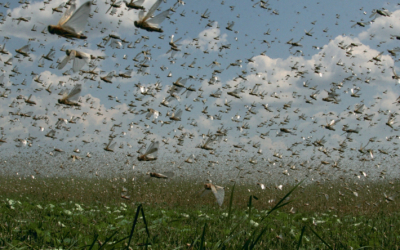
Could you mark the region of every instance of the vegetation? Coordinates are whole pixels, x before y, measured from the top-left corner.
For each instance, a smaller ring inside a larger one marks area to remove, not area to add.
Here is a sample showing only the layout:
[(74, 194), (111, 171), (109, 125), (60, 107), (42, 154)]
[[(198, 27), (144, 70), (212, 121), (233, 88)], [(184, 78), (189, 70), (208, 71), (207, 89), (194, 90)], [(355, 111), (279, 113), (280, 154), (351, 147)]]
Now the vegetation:
[[(400, 249), (400, 224), (396, 193), (400, 188), (399, 182), (375, 181), (365, 181), (351, 182), (343, 180), (323, 183), (299, 183), (278, 188), (270, 186), (263, 190), (258, 186), (231, 182), (225, 184), (225, 200), (222, 208), (218, 206), (213, 195), (200, 197), (201, 183), (190, 180), (186, 181), (150, 179), (143, 177), (128, 181), (122, 178), (102, 179), (40, 178), (8, 178), (2, 177), (0, 189), (0, 248), (7, 249), (126, 249), (173, 249), (356, 249), (367, 247), (378, 249)], [(125, 198), (121, 198), (121, 192)]]

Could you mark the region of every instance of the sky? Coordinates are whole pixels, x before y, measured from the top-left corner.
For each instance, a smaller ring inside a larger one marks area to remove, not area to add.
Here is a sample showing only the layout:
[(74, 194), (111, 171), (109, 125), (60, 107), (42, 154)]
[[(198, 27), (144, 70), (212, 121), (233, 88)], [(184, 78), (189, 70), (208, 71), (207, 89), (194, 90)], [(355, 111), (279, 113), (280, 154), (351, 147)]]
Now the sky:
[[(395, 3), (380, 1), (266, 1), (163, 1), (153, 16), (171, 8), (167, 17), (161, 24), (162, 33), (135, 28), (134, 21), (138, 20), (138, 10), (128, 10), (124, 2), (113, 12), (110, 1), (93, 1), (84, 31), (88, 39), (67, 39), (47, 32), (47, 25), (56, 25), (63, 14), (52, 10), (66, 1), (43, 1), (11, 1), (0, 6), (3, 19), (0, 26), (2, 46), (8, 54), (0, 53), (1, 83), (0, 127), (4, 142), (0, 142), (0, 155), (5, 166), (1, 173), (29, 172), (47, 166), (71, 164), (86, 166), (93, 173), (101, 166), (114, 169), (121, 165), (126, 169), (150, 167), (154, 172), (169, 168), (186, 173), (218, 173), (238, 166), (266, 176), (276, 173), (288, 178), (298, 178), (310, 174), (310, 169), (299, 164), (310, 166), (319, 177), (326, 173), (331, 176), (350, 175), (360, 179), (366, 176), (383, 177), (382, 169), (389, 173), (395, 171), (392, 166), (397, 160), (399, 80), (393, 78), (393, 70), (400, 72), (397, 56), (400, 50), (396, 36), (400, 37), (399, 6)], [(71, 61), (60, 71), (57, 61), (63, 60), (69, 48), (94, 56), (89, 64), (85, 63), (81, 70), (73, 73)], [(77, 83), (82, 85), (79, 95), (79, 108), (57, 104), (62, 90), (71, 90)], [(159, 142), (157, 161), (139, 162), (137, 157), (146, 151), (137, 152), (142, 146), (147, 147), (153, 142)], [(171, 97), (170, 87), (180, 78), (195, 90), (188, 96), (184, 88)], [(99, 79), (110, 73), (117, 75), (133, 68), (131, 78), (113, 77), (111, 84)], [(29, 44), (29, 57), (18, 56), (15, 50)], [(193, 154), (201, 169), (193, 170), (191, 164), (183, 162)], [(116, 145), (113, 152), (103, 150), (112, 136)], [(169, 43), (172, 35), (174, 41), (180, 38), (176, 52), (171, 52)], [(181, 120), (170, 120), (171, 115), (182, 109)], [(148, 11), (156, 0), (145, 0), (143, 6)], [(54, 48), (54, 61), (42, 59)], [(149, 109), (157, 110), (161, 115), (146, 117)], [(210, 151), (200, 148), (209, 139)], [(71, 155), (77, 155), (83, 159), (72, 162)], [(236, 89), (240, 99), (228, 94)], [(333, 119), (336, 123), (331, 130), (327, 126)], [(54, 138), (44, 136), (54, 129)], [(43, 168), (42, 174), (47, 174), (53, 170)], [(76, 0), (77, 9), (85, 2)], [(164, 99), (170, 100), (167, 106), (161, 105)], [(30, 95), (35, 105), (26, 102)], [(67, 123), (57, 123), (60, 119), (68, 119)], [(217, 136), (218, 130), (223, 130), (223, 135)], [(110, 40), (110, 35), (121, 38)], [(139, 89), (150, 89), (147, 94)], [(22, 16), (28, 22), (18, 21)], [(87, 73), (91, 69), (99, 74)]]

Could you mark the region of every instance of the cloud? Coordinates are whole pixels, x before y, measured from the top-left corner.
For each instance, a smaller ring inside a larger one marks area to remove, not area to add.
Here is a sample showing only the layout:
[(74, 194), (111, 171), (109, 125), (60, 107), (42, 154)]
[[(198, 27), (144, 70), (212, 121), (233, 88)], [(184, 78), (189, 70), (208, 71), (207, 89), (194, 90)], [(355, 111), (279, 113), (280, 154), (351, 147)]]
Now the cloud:
[(199, 33), (197, 38), (195, 38), (192, 40), (186, 39), (182, 41), (182, 47), (198, 49), (204, 51), (202, 52), (206, 51), (217, 52), (220, 46), (225, 43), (227, 42), (227, 36), (229, 36), (225, 33), (221, 34), (221, 31), (218, 26), (218, 22), (213, 22), (211, 27), (205, 29)]
[[(373, 20), (366, 30), (358, 34), (358, 38), (361, 40), (374, 39), (379, 39), (386, 38), (384, 43), (392, 43), (397, 40), (391, 36), (396, 36), (400, 35), (400, 34), (396, 32), (400, 29), (400, 25), (397, 20), (400, 18), (400, 10), (396, 10), (388, 17), (377, 15), (377, 18)], [(361, 28), (364, 29), (366, 28)]]

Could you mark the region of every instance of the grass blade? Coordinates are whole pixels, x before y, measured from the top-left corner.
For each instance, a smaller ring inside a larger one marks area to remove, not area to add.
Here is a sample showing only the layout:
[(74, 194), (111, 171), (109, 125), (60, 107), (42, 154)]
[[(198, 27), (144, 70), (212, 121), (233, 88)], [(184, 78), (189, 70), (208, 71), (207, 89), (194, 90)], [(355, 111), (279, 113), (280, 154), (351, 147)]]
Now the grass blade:
[(146, 232), (148, 236), (149, 238), (150, 236), (150, 234), (148, 228), (147, 221), (146, 221), (143, 207), (141, 207), (141, 212), (145, 226)]
[(232, 213), (233, 197), (236, 184), (236, 182), (235, 182), (232, 188), (230, 199), (229, 204), (228, 213), (227, 220), (229, 224), (230, 224)]
[(200, 244), (200, 250), (204, 250), (205, 248), (204, 244), (205, 240), (205, 235), (206, 227), (207, 223), (204, 224), (204, 225), (202, 234)]
[(275, 210), (276, 210), (291, 203), (294, 201), (289, 201), (284, 203), (283, 203), (276, 207)]
[(21, 249), (24, 249), (28, 247), (24, 247), (18, 248), (7, 242), (5, 242), (6, 244), (14, 248), (11, 249), (23, 250)]
[[(304, 180), (303, 180), (300, 182), (291, 189), (270, 211), (268, 211), (267, 215), (262, 218), (260, 222), (260, 223), (266, 218), (274, 211), (290, 203), (292, 201), (286, 202), (284, 202), (291, 194)], [(253, 240), (255, 236), (257, 229), (254, 230), (251, 236), (245, 243), (242, 249), (253, 249), (262, 236), (266, 231), (268, 227), (266, 225), (260, 232), (258, 236), (257, 236), (255, 240)]]
[(197, 238), (193, 240), (190, 246), (190, 247), (194, 246), (200, 237), (199, 235)]
[(333, 248), (324, 240), (310, 227), (309, 227), (312, 232), (326, 245), (329, 249), (333, 250)]
[(224, 249), (225, 246), (224, 245), (232, 239), (233, 239), (235, 235), (237, 235), (243, 231), (237, 233), (237, 234), (234, 235), (234, 233), (239, 227), (246, 219), (246, 217), (244, 217), (241, 221), (236, 224), (236, 225), (231, 231), (227, 237), (228, 237), (225, 241), (220, 244), (218, 248), (221, 248), (221, 245)]
[(96, 234), (94, 239), (90, 247), (89, 246), (89, 250), (91, 250), (94, 246), (97, 240), (98, 236), (98, 234)]
[(300, 237), (297, 247), (297, 250), (299, 250), (301, 245), (304, 232), (305, 232), (306, 226), (303, 226)]
[(248, 206), (249, 207), (249, 211), (248, 216), (249, 214), (249, 220), (251, 220), (251, 216), (252, 204), (252, 200), (253, 198), (257, 200), (259, 199), (255, 196), (251, 195), (250, 194)]
[(301, 181), (290, 190), (270, 211), (268, 211), (268, 214), (261, 219), (261, 222), (267, 217), (274, 211), (290, 203), (291, 201), (284, 203), (283, 203), (286, 199), (286, 198), (290, 196), (291, 194), (305, 179), (304, 179)]
[(251, 213), (252, 201), (252, 197), (254, 196), (250, 195), (249, 200), (248, 206), (249, 212), (248, 211), (249, 221), (251, 220)]
[(142, 204), (140, 204), (137, 209), (135, 217), (133, 223), (131, 231), (129, 237), (128, 244), (126, 249), (129, 250), (130, 243), (132, 238), (133, 234), (137, 221), (140, 210), (142, 206)]
[(242, 248), (244, 250), (246, 250), (250, 248), (248, 247), (250, 243), (251, 239), (250, 237), (249, 240), (248, 238)]
[(78, 242), (78, 240), (75, 241), (71, 244), (69, 248), (67, 248), (67, 250), (72, 249), (74, 248), (72, 247), (76, 247), (75, 246)]
[(214, 249), (222, 248), (223, 249), (225, 248), (225, 244), (227, 243), (238, 235), (241, 235), (239, 234), (243, 233), (243, 231), (239, 231), (238, 233), (229, 235), (229, 236), (226, 240), (222, 242), (217, 246)]
[(229, 235), (230, 237), (234, 232), (246, 219), (245, 217), (239, 222), (238, 223), (231, 231)]
[(115, 231), (110, 237), (106, 238), (105, 242), (99, 247), (101, 248), (98, 248), (98, 250), (102, 249), (111, 238), (112, 240), (112, 236), (113, 238), (117, 233), (117, 231)]
[(115, 245), (129, 238), (129, 236), (127, 236), (117, 241), (110, 245), (110, 247)]
[[(231, 222), (232, 210), (233, 200), (234, 192), (236, 185), (236, 181), (235, 181), (233, 186), (232, 188), (229, 204), (228, 212), (227, 221), (229, 224), (229, 226)], [(236, 178), (236, 180), (239, 176), (241, 171), (240, 169)]]
[(185, 246), (181, 246), (173, 249), (174, 250), (178, 250), (183, 248), (187, 248), (187, 246), (183, 245)]
[[(253, 241), (250, 246), (250, 249), (253, 249), (264, 233), (267, 231), (268, 227), (269, 226), (265, 226), (261, 231), (259, 235), (257, 236), (256, 240)], [(254, 237), (253, 235), (250, 239)], [(254, 231), (255, 233), (255, 230)], [(254, 233), (253, 234), (254, 236)]]

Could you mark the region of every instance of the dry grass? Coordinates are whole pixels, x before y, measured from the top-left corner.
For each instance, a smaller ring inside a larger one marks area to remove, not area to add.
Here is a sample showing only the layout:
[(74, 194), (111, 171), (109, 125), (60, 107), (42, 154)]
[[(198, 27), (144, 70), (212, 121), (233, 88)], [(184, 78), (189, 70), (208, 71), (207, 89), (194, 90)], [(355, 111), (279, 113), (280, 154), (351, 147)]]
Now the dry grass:
[[(126, 195), (130, 197), (132, 204), (142, 203), (148, 206), (190, 208), (205, 206), (217, 207), (214, 197), (210, 196), (199, 197), (204, 183), (193, 180), (175, 178), (170, 180), (150, 179), (145, 176), (138, 176), (133, 182), (131, 177), (127, 177), (126, 181), (121, 178), (100, 179), (58, 178), (31, 178), (1, 177), (0, 196), (10, 198), (30, 197), (39, 202), (60, 202), (71, 201), (88, 205), (99, 204), (116, 204), (122, 201), (121, 194), (123, 188), (127, 189)], [(349, 215), (354, 214), (375, 215), (380, 212), (391, 213), (397, 211), (397, 198), (400, 188), (400, 181), (389, 182), (384, 180), (374, 181), (352, 181), (339, 179), (333, 182), (303, 184), (290, 199), (295, 200), (292, 204), (284, 209), (288, 211), (306, 213), (331, 211), (339, 215)], [(246, 183), (237, 183), (233, 203), (234, 207), (240, 209), (246, 208), (249, 196), (253, 195), (260, 199), (253, 202), (255, 208), (262, 210), (271, 208), (277, 200), (289, 191), (294, 186), (288, 185), (284, 186), (281, 190), (274, 186), (267, 186), (264, 191), (258, 186)], [(225, 187), (225, 199), (222, 209), (227, 209), (231, 189), (234, 183), (230, 182), (221, 185)], [(393, 201), (387, 200), (384, 194), (394, 199)]]

